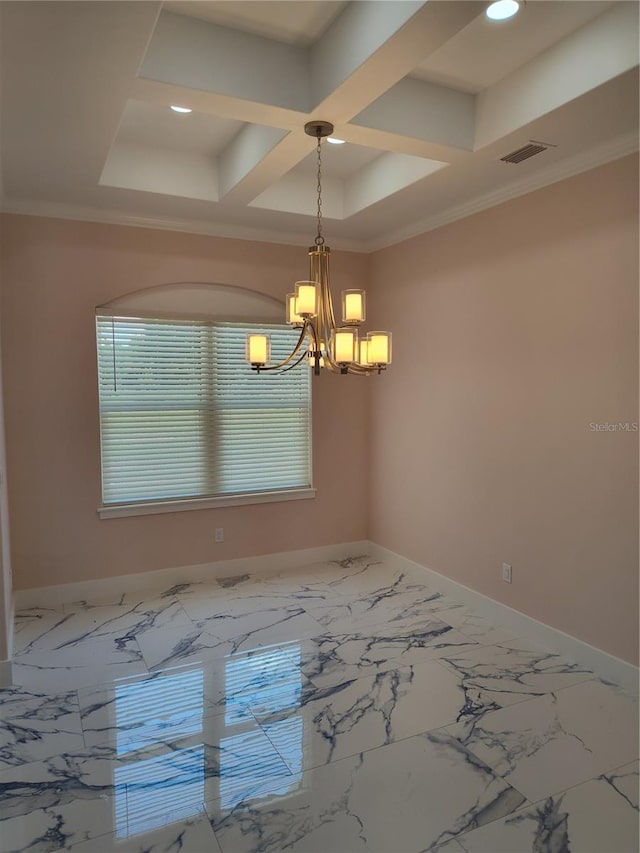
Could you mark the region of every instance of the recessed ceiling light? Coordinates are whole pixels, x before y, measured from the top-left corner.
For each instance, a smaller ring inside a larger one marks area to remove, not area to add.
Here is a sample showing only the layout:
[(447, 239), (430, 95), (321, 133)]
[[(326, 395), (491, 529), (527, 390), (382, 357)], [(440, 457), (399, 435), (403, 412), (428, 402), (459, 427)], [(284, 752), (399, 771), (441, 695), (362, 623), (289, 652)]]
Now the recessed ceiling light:
[(345, 143), (345, 140), (338, 138), (329, 136), (328, 138), (327, 136), (327, 141), (333, 144), (339, 145)]
[(191, 113), (193, 109), (185, 107), (176, 105), (171, 105), (170, 108), (173, 111), (179, 113)]
[(486, 13), (487, 17), (493, 20), (504, 20), (513, 16), (519, 11), (520, 3), (516, 0), (496, 0), (498, 1), (493, 3), (487, 8)]

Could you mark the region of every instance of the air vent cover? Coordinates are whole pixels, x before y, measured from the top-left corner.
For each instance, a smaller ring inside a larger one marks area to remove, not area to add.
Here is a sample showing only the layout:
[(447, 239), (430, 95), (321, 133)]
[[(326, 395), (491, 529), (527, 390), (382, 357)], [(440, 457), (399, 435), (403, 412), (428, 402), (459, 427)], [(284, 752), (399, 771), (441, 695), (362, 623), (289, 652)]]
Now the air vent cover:
[(517, 164), (538, 154), (539, 154), (548, 149), (549, 146), (544, 144), (531, 141), (527, 144), (516, 150), (500, 158), (502, 162)]

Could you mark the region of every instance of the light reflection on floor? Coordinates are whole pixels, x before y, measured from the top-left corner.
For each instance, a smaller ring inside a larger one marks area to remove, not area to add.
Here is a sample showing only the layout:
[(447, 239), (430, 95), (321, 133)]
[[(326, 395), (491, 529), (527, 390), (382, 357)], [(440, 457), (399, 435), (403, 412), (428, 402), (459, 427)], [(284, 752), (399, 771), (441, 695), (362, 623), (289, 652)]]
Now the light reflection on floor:
[[(293, 775), (262, 778), (261, 768), (268, 763), (272, 748), (265, 749), (263, 736), (255, 728), (253, 718), (245, 709), (248, 704), (266, 713), (291, 712), (299, 707), (302, 687), (299, 644), (289, 643), (285, 655), (280, 648), (253, 651), (224, 660), (224, 709), (208, 717), (205, 699), (205, 679), (209, 674), (204, 665), (183, 671), (169, 671), (147, 681), (115, 685), (116, 754), (123, 763), (113, 770), (116, 837), (124, 838), (147, 832), (199, 813), (205, 800), (219, 797), (222, 809), (231, 809), (250, 795), (261, 797), (284, 796), (301, 786), (303, 721), (301, 716), (294, 715), (274, 725), (272, 741)], [(142, 748), (147, 755), (154, 741), (163, 748), (162, 754), (149, 758), (135, 758)], [(207, 773), (207, 764), (218, 763), (217, 773)], [(218, 785), (218, 792), (211, 791), (212, 785)], [(189, 742), (187, 746), (180, 745), (186, 738)], [(256, 774), (261, 782), (256, 786)]]

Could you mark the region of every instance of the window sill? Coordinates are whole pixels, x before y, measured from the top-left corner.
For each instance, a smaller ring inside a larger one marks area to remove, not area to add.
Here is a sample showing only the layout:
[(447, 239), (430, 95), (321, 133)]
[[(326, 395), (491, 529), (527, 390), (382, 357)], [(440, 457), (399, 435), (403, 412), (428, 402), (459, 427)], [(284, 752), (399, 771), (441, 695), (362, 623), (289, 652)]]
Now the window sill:
[(130, 504), (117, 504), (98, 507), (97, 513), (101, 519), (154, 514), (171, 513), (185, 511), (276, 502), (281, 502), (315, 498), (316, 490), (310, 486), (296, 489), (199, 498), (176, 499)]

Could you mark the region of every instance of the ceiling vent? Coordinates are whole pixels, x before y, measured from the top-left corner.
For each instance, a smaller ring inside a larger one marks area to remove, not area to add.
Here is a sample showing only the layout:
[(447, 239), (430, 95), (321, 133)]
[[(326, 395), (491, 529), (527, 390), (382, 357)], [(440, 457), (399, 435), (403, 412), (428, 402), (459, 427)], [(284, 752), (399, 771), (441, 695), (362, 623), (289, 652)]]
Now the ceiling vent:
[(500, 158), (501, 162), (517, 164), (545, 151), (550, 147), (557, 147), (547, 143), (542, 143), (533, 141), (529, 141), (529, 143), (519, 148)]

